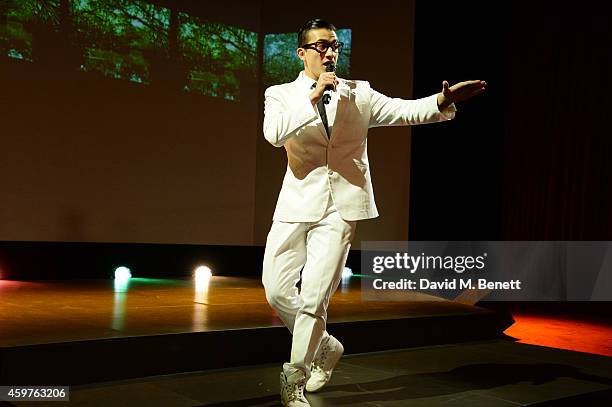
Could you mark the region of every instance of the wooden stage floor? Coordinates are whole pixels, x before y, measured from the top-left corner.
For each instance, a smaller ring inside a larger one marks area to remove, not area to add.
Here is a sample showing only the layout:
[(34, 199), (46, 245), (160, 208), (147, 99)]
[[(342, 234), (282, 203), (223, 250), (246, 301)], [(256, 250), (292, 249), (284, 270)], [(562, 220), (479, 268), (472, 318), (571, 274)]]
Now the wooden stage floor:
[[(214, 276), (203, 288), (197, 290), (192, 279), (160, 279), (132, 278), (127, 286), (115, 286), (115, 280), (0, 281), (0, 347), (19, 346), (82, 340), (117, 338), (137, 336), (283, 326), (266, 301), (260, 279)], [(418, 293), (405, 293), (402, 301), (362, 302), (359, 276), (344, 281), (333, 297), (328, 312), (329, 323), (363, 321), (432, 316), (478, 314), (488, 311), (481, 308), (465, 305)]]

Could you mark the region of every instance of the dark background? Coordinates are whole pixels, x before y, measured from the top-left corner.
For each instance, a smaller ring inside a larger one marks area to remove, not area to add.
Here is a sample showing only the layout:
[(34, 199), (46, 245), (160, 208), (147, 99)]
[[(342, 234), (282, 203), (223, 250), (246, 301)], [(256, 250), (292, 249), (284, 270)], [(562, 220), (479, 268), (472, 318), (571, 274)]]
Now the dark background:
[(416, 1), (414, 97), (422, 97), (443, 78), (453, 81), (468, 79), (486, 79), (489, 85), (486, 95), (460, 105), (457, 120), (437, 126), (413, 128), (410, 216), (410, 238), (414, 240), (610, 240), (612, 236), (612, 130), (609, 120), (609, 100), (612, 90), (609, 77), (612, 69), (610, 5), (595, 2), (564, 3), (542, 2), (523, 2), (469, 3)]

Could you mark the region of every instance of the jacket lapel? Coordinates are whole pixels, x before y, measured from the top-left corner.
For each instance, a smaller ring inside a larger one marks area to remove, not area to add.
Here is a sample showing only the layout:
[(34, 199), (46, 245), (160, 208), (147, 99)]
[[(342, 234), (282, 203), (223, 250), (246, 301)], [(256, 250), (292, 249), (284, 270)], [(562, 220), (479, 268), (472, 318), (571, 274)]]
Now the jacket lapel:
[(355, 87), (355, 83), (352, 81), (341, 80), (337, 88), (339, 96), (334, 123), (340, 124), (345, 120), (345, 116), (347, 112), (347, 107), (350, 103), (354, 103), (355, 98), (355, 94), (353, 88)]
[[(329, 139), (321, 118), (317, 119), (317, 128), (320, 134), (326, 145), (329, 141)], [(301, 80), (301, 73), (294, 82), (295, 85), (296, 97), (303, 97), (304, 84)], [(319, 109), (315, 104), (314, 109)], [(311, 89), (309, 87), (308, 92), (311, 92)]]

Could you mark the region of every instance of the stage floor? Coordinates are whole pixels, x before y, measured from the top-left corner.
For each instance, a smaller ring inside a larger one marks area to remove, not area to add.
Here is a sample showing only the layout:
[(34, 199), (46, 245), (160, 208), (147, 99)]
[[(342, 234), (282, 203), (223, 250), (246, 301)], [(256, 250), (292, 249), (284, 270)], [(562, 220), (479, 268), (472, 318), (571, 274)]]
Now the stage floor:
[[(290, 349), (290, 336), (267, 303), (259, 278), (213, 277), (203, 286), (186, 279), (131, 279), (128, 285), (116, 285), (114, 280), (73, 280), (24, 282), (0, 280), (0, 382), (15, 385), (71, 385), (71, 405), (84, 406), (269, 406), (278, 405), (278, 373)], [(346, 352), (327, 391), (307, 396), (313, 406), (479, 406), (508, 406), (603, 405), (601, 401), (612, 396), (612, 358), (522, 344), (497, 339), (513, 321), (502, 313), (416, 293), (401, 292), (403, 301), (367, 302), (362, 298), (360, 277), (353, 277), (340, 286), (329, 307), (330, 331), (344, 342)], [(14, 405), (46, 405), (26, 402)]]
[[(320, 393), (307, 393), (307, 398), (313, 407), (333, 406), (456, 407), (501, 407), (604, 406), (612, 395), (612, 358), (601, 356), (515, 343), (507, 340), (483, 341), (351, 355), (342, 358), (328, 386)], [(201, 406), (232, 407), (279, 406), (279, 375), (281, 362), (262, 365), (165, 376), (71, 387), (71, 405), (82, 407), (106, 406), (123, 407)], [(53, 406), (59, 403), (21, 402), (15, 406)]]
[[(261, 281), (257, 278), (245, 278), (213, 276), (204, 287), (197, 287), (192, 279), (160, 279), (132, 278), (128, 285), (116, 285), (114, 280), (94, 280), (20, 281), (0, 280), (0, 347), (19, 346), (71, 341), (139, 336), (283, 326), (266, 301)], [(449, 315), (471, 315), (488, 312), (484, 309), (466, 305), (419, 293), (402, 293), (402, 301), (364, 302), (361, 297), (360, 277), (352, 277), (342, 283), (333, 297), (328, 312), (329, 323)]]

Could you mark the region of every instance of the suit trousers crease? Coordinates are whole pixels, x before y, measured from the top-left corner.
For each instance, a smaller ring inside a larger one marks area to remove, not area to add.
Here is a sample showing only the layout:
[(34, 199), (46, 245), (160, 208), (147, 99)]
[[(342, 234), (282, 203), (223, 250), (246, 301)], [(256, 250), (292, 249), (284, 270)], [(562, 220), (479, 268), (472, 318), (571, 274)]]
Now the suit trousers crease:
[[(327, 207), (322, 218), (316, 222), (286, 222), (274, 221), (268, 235), (265, 249), (262, 280), (268, 302), (292, 334), (291, 362), (284, 364), (283, 369), (288, 378), (300, 371), (307, 379), (310, 375), (310, 367), (320, 343), (330, 335), (326, 332), (327, 308), (331, 297), (341, 281), (341, 276), (355, 231), (356, 221), (345, 221), (339, 214), (330, 195)], [(302, 280), (299, 292), (296, 285), (300, 278), (300, 270)]]

